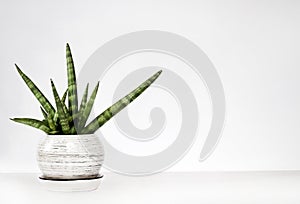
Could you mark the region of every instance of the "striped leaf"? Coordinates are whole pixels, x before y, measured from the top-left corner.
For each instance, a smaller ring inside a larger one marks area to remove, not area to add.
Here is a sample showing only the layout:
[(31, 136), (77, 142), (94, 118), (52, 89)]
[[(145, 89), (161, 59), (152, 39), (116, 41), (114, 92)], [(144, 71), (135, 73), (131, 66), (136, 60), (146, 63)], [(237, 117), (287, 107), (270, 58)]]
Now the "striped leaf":
[[(66, 113), (66, 117), (69, 118), (70, 116), (69, 111), (66, 105), (65, 104), (66, 96), (67, 98), (68, 88), (64, 93), (63, 98), (62, 96), (61, 100), (63, 104), (63, 108), (65, 113)], [(55, 114), (53, 118), (53, 122), (56, 123), (57, 123), (58, 119), (58, 114), (56, 111)]]
[(49, 123), (49, 118), (51, 118), (51, 117), (50, 113), (49, 116), (41, 106), (40, 108), (44, 118), (42, 122), (47, 126), (50, 127), (50, 130), (52, 126), (53, 127), (51, 123), (51, 120)]
[(57, 129), (57, 125), (56, 125), (58, 117), (58, 115), (56, 112), (53, 119), (51, 116), (52, 115), (48, 115), (47, 119), (48, 125), (52, 131), (56, 130)]
[(89, 84), (87, 84), (82, 98), (79, 110), (79, 115), (83, 114), (83, 112), (85, 109), (87, 101), (88, 93)]
[(93, 133), (97, 130), (109, 120), (116, 114), (124, 108), (130, 103), (134, 100), (142, 93), (158, 78), (162, 71), (160, 70), (151, 77), (144, 82), (139, 86), (124, 97), (115, 103), (114, 104), (99, 115), (84, 128), (81, 132), (81, 134), (89, 134)]
[(49, 127), (48, 127), (41, 121), (35, 119), (27, 118), (12, 118), (11, 120), (15, 122), (27, 125), (41, 130), (48, 134), (51, 131)]
[(67, 118), (72, 117), (72, 115), (71, 117), (69, 111), (67, 107), (64, 103), (62, 103), (64, 112), (65, 112)]
[[(63, 108), (67, 118), (69, 118), (70, 114), (69, 115), (69, 111), (65, 103), (67, 96), (68, 92), (68, 88), (64, 93), (61, 99), (62, 105), (63, 103)], [(56, 111), (55, 116), (55, 120), (56, 118), (55, 122), (56, 122), (58, 117), (58, 113)]]
[(40, 108), (42, 113), (45, 120), (47, 120), (48, 115), (47, 114), (43, 108), (41, 106)]
[(64, 93), (62, 99), (61, 100), (64, 104), (68, 93), (68, 88)]
[(45, 119), (43, 119), (42, 122), (43, 122), (45, 126), (49, 127), (48, 121)]
[(55, 110), (51, 104), (41, 91), (38, 88), (31, 80), (28, 76), (23, 73), (19, 67), (15, 64), (17, 70), (20, 75), (26, 84), (37, 99), (40, 103), (47, 113), (53, 116), (55, 112)]
[(56, 123), (58, 122), (58, 113), (56, 111), (53, 117), (53, 120), (51, 116), (51, 118), (55, 124)]
[[(66, 47), (66, 53), (67, 67), (68, 85), (68, 94), (69, 110), (72, 116), (74, 116), (78, 111), (78, 100), (77, 91), (76, 76), (75, 71), (74, 64), (69, 44), (67, 44)], [(75, 121), (73, 117), (75, 125), (77, 120), (76, 119)]]
[(70, 116), (69, 111), (65, 103), (66, 98), (68, 93), (68, 88), (64, 93), (63, 98), (62, 96), (61, 100), (63, 104), (63, 108), (67, 118), (71, 117)]
[(70, 128), (69, 124), (68, 119), (65, 112), (64, 113), (63, 104), (58, 94), (55, 86), (52, 80), (51, 79), (51, 84), (54, 97), (56, 104), (57, 109), (58, 117), (59, 118), (61, 127), (64, 134), (69, 134), (70, 132)]
[(91, 95), (88, 102), (87, 103), (85, 109), (84, 109), (80, 118), (78, 129), (79, 131), (82, 130), (82, 129), (85, 125), (88, 118), (92, 109), (95, 99), (96, 98), (99, 86), (99, 82), (98, 82)]

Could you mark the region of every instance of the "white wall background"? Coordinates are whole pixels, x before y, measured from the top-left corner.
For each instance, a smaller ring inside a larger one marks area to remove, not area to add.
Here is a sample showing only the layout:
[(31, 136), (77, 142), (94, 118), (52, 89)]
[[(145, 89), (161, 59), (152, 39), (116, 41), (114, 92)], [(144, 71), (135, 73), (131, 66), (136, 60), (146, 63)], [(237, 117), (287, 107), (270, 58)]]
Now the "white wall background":
[(214, 64), (223, 82), (227, 101), (227, 120), (222, 139), (213, 155), (202, 164), (197, 161), (205, 135), (201, 135), (185, 158), (173, 167), (170, 171), (221, 170), (257, 170), (300, 169), (300, 96), (300, 49), (300, 1), (267, 1), (190, 1), (161, 0), (137, 1), (46, 1), (0, 1), (0, 92), (1, 96), (0, 119), (1, 128), (0, 139), (0, 171), (38, 171), (35, 157), (36, 147), (41, 137), (40, 132), (11, 122), (7, 118), (17, 116), (40, 116), (38, 105), (15, 71), (13, 64), (18, 63), (50, 97), (49, 77), (53, 77), (61, 90), (66, 86), (64, 49), (66, 41), (71, 44), (78, 71), (91, 54), (104, 43), (125, 33), (148, 29), (162, 30), (176, 33), (186, 37), (201, 47)]

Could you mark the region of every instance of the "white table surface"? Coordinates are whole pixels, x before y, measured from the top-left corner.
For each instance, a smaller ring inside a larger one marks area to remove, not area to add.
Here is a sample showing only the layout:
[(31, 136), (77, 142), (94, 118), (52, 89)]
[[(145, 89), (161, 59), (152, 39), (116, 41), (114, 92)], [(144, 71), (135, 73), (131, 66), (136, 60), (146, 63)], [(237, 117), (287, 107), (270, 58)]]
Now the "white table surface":
[(274, 204), (278, 203), (283, 204), (300, 204), (300, 171), (285, 171), (281, 172), (202, 172), (180, 173), (163, 173), (146, 177), (131, 177), (123, 176), (112, 173), (104, 173), (103, 181), (98, 190), (90, 192), (74, 192), (70, 193), (54, 192), (48, 191), (42, 188), (38, 181), (37, 174), (23, 173), (4, 173), (0, 174), (0, 204), (13, 204), (17, 203), (26, 204), (89, 204), (87, 203), (108, 204), (112, 203), (119, 204), (136, 204), (152, 203), (150, 204), (167, 203), (174, 204), (179, 203), (194, 204), (207, 203), (211, 204), (215, 203), (222, 204), (228, 203), (233, 204), (251, 203)]

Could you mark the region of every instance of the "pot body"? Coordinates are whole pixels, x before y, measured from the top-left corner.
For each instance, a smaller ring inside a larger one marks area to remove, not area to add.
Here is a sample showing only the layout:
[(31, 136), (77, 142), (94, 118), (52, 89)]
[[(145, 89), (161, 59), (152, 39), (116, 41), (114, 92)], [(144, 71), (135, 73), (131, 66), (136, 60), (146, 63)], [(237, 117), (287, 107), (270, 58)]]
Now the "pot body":
[(99, 174), (100, 169), (103, 163), (104, 157), (104, 151), (103, 146), (98, 137), (93, 134), (88, 135), (49, 135), (39, 144), (37, 158), (39, 167), (43, 174), (43, 177), (49, 179), (77, 179), (96, 178)]

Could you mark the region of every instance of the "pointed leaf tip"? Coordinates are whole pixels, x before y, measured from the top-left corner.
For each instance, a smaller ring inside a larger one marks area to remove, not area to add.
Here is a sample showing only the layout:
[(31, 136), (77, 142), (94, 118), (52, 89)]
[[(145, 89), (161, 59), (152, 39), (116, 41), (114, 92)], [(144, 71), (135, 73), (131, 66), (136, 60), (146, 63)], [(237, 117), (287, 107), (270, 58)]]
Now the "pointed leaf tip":
[(19, 68), (17, 64), (15, 64), (15, 66), (16, 68), (19, 73), (19, 74), (23, 73), (20, 68)]
[(44, 95), (28, 76), (24, 73), (22, 71), (19, 67), (15, 64), (17, 70), (19, 74), (23, 80), (26, 84), (27, 86), (34, 95), (38, 101), (39, 101), (42, 106), (47, 112), (48, 113), (52, 115), (53, 113), (54, 115), (55, 110), (51, 104), (48, 100)]
[(81, 132), (83, 134), (88, 134), (93, 133), (96, 131), (103, 125), (108, 121), (115, 115), (128, 105), (144, 92), (159, 76), (162, 71), (161, 69), (141, 84), (135, 89), (122, 98), (120, 99), (115, 103), (104, 111), (93, 120), (86, 126), (85, 126)]

